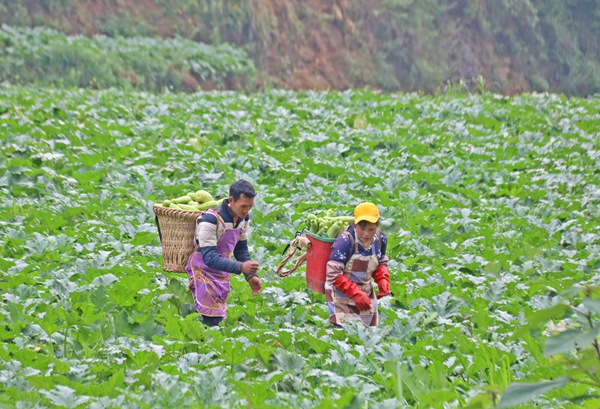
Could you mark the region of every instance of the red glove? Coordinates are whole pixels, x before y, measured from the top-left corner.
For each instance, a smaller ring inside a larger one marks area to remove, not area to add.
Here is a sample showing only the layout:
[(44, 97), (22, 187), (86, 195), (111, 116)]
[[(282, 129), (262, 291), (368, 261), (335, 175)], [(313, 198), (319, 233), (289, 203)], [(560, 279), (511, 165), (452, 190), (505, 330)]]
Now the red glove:
[(370, 299), (368, 295), (358, 287), (359, 286), (347, 277), (343, 275), (339, 275), (334, 282), (334, 286), (348, 297), (352, 298), (356, 306), (360, 311), (364, 311), (372, 309), (372, 304)]
[(378, 286), (379, 292), (378, 290), (377, 297), (378, 299), (384, 296), (389, 295), (390, 291), (389, 275), (388, 271), (388, 267), (385, 265), (379, 265), (373, 274), (373, 278), (375, 282)]

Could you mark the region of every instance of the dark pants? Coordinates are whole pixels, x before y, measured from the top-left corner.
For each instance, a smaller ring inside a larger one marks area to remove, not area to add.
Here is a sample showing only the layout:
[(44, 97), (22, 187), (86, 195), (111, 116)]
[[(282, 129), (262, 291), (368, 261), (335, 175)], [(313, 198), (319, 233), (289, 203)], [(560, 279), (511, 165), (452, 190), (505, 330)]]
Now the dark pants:
[(203, 323), (210, 327), (217, 326), (221, 323), (220, 322), (225, 318), (221, 317), (214, 317), (210, 316), (202, 315)]

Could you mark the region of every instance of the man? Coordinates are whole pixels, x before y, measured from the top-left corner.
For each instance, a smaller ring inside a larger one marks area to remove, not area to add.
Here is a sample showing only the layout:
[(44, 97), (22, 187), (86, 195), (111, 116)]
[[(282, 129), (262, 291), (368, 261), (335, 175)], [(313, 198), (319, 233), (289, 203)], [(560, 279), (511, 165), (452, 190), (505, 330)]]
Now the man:
[(230, 291), (230, 274), (243, 274), (251, 288), (253, 294), (257, 295), (262, 290), (262, 284), (257, 274), (259, 263), (250, 259), (247, 242), (249, 219), (249, 213), (253, 205), (256, 193), (252, 184), (245, 180), (241, 179), (232, 184), (229, 189), (229, 198), (218, 207), (207, 211), (199, 216), (196, 223), (195, 242), (196, 250), (189, 258), (186, 270), (190, 279), (189, 287), (192, 292), (197, 311), (202, 315), (203, 321), (207, 326), (217, 326), (226, 317), (227, 303), (227, 298)]

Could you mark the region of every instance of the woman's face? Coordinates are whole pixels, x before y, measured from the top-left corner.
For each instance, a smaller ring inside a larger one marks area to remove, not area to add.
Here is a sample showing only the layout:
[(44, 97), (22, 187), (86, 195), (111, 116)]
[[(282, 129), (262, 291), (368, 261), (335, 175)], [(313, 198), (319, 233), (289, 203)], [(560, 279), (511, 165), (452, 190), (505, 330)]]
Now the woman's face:
[(363, 228), (358, 224), (355, 225), (355, 228), (357, 236), (363, 244), (369, 244), (371, 243), (376, 232), (378, 228), (377, 224), (373, 223), (367, 222)]
[(242, 194), (238, 200), (234, 201), (231, 195), (229, 202), (229, 206), (234, 216), (244, 219), (248, 214), (253, 206), (254, 202), (254, 198), (250, 198)]

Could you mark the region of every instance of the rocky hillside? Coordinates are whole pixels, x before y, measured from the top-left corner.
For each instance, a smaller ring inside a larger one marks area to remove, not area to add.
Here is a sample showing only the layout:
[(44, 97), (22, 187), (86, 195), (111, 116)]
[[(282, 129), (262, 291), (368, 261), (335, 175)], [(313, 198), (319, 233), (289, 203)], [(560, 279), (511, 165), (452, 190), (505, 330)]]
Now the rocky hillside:
[(26, 0), (19, 2), (0, 0), (0, 22), (30, 26), (45, 25), (71, 34), (180, 37), (213, 44), (227, 42), (246, 48), (260, 71), (252, 88), (279, 87), (294, 89), (341, 89), (366, 86), (377, 89), (433, 92), (451, 86), (480, 87), (507, 94), (529, 91), (551, 91), (579, 95), (600, 92), (600, 69), (597, 64), (600, 54), (600, 2), (593, 0), (551, 1), (533, 0), (457, 0), (450, 2), (438, 0), (211, 0), (90, 0), (83, 2), (68, 0)]

